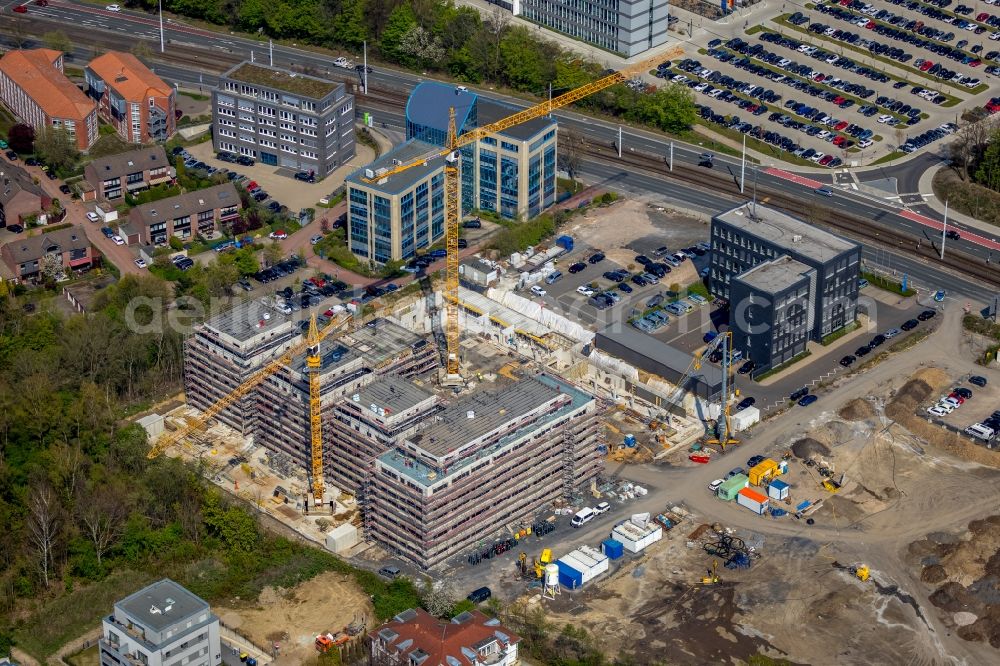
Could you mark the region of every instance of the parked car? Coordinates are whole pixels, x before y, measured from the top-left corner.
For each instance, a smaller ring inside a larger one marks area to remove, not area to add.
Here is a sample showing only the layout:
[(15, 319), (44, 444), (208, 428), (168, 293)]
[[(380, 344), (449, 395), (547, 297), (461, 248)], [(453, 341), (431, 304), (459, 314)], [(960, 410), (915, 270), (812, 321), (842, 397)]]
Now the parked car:
[(530, 292), (536, 296), (541, 297), (546, 295), (546, 290), (537, 285), (535, 285), (530, 288)]
[(574, 274), (582, 271), (586, 268), (586, 264), (580, 262), (576, 262), (570, 266), (568, 270), (572, 274)]
[(86, 214), (86, 218), (91, 222), (96, 222), (100, 221), (101, 218), (94, 212), (87, 212)]
[(985, 387), (987, 384), (987, 378), (980, 376), (974, 376), (976, 375), (970, 377), (968, 382), (979, 387)]
[(492, 595), (490, 588), (485, 586), (472, 591), (467, 597), (468, 600), (474, 603), (482, 603), (488, 600)]
[(146, 268), (147, 266), (146, 262), (141, 258), (137, 258), (133, 261), (137, 267), (141, 269)]
[(748, 469), (752, 468), (764, 461), (765, 457), (761, 455), (755, 455), (747, 460), (746, 465)]
[(18, 234), (24, 232), (24, 227), (19, 224), (11, 224), (6, 227), (11, 233)]
[(749, 408), (755, 404), (756, 400), (752, 397), (746, 397), (741, 401), (737, 404), (736, 409), (738, 411)]
[(932, 309), (928, 309), (921, 312), (916, 318), (920, 321), (926, 321), (936, 316), (936, 311)]
[(386, 566), (379, 569), (378, 574), (386, 578), (393, 579), (399, 576), (401, 572), (399, 568), (395, 566)]
[(852, 355), (846, 355), (840, 359), (839, 363), (844, 367), (848, 367), (856, 361), (856, 357)]
[(814, 394), (810, 394), (805, 396), (798, 401), (798, 405), (804, 407), (808, 406), (814, 403), (818, 400), (817, 396), (813, 395)]
[(919, 321), (916, 319), (910, 319), (903, 323), (900, 327), (903, 331), (909, 331), (915, 328), (919, 325)]
[(725, 481), (722, 479), (716, 479), (708, 484), (708, 488), (712, 493), (716, 493), (721, 486)]
[(793, 392), (790, 396), (790, 400), (794, 401), (798, 401), (809, 393), (809, 389), (807, 387), (803, 387)]
[(277, 240), (283, 240), (288, 238), (287, 232), (280, 230), (275, 230), (269, 234), (269, 238)]
[(311, 245), (315, 245), (322, 241), (324, 236), (320, 235), (315, 235), (310, 238), (310, 243)]

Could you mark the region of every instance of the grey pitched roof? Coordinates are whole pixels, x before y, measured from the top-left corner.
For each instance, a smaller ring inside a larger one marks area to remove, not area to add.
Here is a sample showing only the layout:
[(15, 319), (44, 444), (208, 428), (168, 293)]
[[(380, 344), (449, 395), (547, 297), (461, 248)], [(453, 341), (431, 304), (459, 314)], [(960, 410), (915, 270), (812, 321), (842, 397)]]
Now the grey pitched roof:
[(88, 181), (95, 186), (104, 180), (115, 177), (119, 177), (135, 172), (167, 166), (169, 167), (170, 163), (162, 146), (154, 146), (127, 152), (96, 158), (85, 167), (85, 174)]
[(129, 214), (129, 222), (135, 224), (140, 228), (147, 227), (155, 223), (173, 219), (187, 215), (195, 215), (200, 212), (216, 208), (220, 208), (242, 204), (238, 193), (232, 183), (225, 183), (204, 189), (190, 192), (142, 205), (132, 209)]
[(5, 204), (12, 200), (19, 192), (24, 191), (40, 197), (46, 196), (44, 192), (39, 186), (35, 184), (31, 176), (24, 170), (8, 163), (3, 165), (0, 169), (0, 204)]
[(44, 255), (53, 251), (65, 252), (70, 250), (87, 248), (90, 244), (83, 231), (76, 227), (70, 227), (31, 237), (17, 239), (6, 244), (9, 251), (15, 263), (19, 264), (40, 259)]

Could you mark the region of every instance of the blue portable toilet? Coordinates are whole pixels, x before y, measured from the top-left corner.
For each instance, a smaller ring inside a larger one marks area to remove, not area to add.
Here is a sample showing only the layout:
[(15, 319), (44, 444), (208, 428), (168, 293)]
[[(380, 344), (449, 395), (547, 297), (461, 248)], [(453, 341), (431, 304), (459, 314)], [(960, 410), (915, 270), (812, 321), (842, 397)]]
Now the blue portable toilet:
[(558, 577), (560, 584), (570, 589), (575, 589), (581, 587), (583, 575), (582, 573), (561, 560), (557, 560), (556, 564), (559, 570)]
[(623, 543), (617, 540), (608, 538), (602, 542), (602, 552), (611, 560), (619, 559), (623, 556), (624, 550)]
[(626, 447), (633, 448), (636, 446), (636, 440), (635, 435), (629, 434), (624, 437), (624, 444)]

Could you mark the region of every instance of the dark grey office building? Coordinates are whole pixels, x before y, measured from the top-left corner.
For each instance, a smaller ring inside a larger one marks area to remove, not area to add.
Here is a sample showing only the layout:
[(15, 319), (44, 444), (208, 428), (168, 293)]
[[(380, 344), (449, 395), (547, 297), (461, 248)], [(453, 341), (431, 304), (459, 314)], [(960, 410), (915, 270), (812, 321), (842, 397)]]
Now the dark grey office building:
[(284, 167), (297, 171), (312, 171), (318, 181), (353, 158), (355, 153), (354, 124), (354, 97), (346, 92), (344, 84), (259, 64), (245, 62), (235, 66), (222, 75), (213, 94), (213, 140), (215, 150), (251, 157), (263, 164)]
[(731, 312), (731, 320), (743, 322), (741, 326), (732, 326), (734, 350), (741, 350), (746, 358), (753, 359), (759, 372), (778, 366), (804, 352), (813, 326), (814, 303), (812, 286), (815, 282), (816, 270), (786, 255), (774, 260), (760, 264), (733, 278), (730, 285), (731, 302), (735, 304)]
[[(734, 347), (755, 361), (759, 372), (779, 362), (798, 346), (784, 326), (761, 331), (746, 319), (746, 313), (780, 322), (790, 312), (785, 310), (805, 299), (809, 306), (806, 318), (807, 339), (818, 341), (854, 321), (856, 317), (861, 248), (859, 244), (815, 227), (787, 214), (762, 206), (743, 205), (713, 217), (711, 232), (712, 254), (710, 281), (711, 293), (730, 300), (730, 326), (734, 336)], [(769, 261), (772, 265), (755, 274), (750, 270)], [(758, 356), (753, 353), (758, 349), (769, 349), (769, 354)], [(750, 296), (757, 301), (770, 300), (766, 308), (759, 302), (749, 303)], [(786, 255), (793, 262), (774, 262)], [(801, 293), (804, 279), (807, 283), (807, 293)], [(781, 339), (771, 340), (777, 330)], [(759, 342), (751, 339), (757, 336), (764, 336)]]
[(630, 57), (664, 44), (667, 40), (669, 0), (522, 0), (514, 3), (514, 15), (519, 13), (517, 8), (520, 3), (520, 13), (524, 18), (598, 47)]

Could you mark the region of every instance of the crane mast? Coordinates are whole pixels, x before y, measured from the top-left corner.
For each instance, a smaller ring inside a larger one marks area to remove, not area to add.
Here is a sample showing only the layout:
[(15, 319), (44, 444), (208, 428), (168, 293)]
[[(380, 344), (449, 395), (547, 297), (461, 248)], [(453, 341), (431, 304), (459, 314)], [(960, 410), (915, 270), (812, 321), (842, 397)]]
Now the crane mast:
[(317, 325), (316, 316), (314, 312), (311, 317), (307, 337), (308, 345), (306, 359), (306, 370), (309, 380), (309, 403), (311, 438), (311, 463), (312, 481), (314, 501), (316, 506), (321, 506), (323, 502), (324, 488), (323, 461), (323, 445), (322, 434), (320, 373), (322, 362), (320, 350), (321, 339)]

